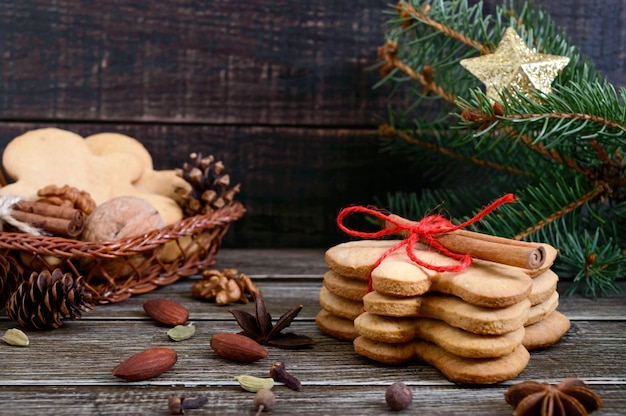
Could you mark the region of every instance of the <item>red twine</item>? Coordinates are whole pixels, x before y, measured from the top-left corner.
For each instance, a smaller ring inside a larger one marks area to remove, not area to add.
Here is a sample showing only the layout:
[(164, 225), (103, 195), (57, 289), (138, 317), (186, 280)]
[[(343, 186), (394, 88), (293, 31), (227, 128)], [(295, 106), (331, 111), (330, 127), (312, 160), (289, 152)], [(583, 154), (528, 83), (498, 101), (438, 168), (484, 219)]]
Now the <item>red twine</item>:
[[(409, 236), (384, 252), (374, 264), (370, 270), (368, 291), (371, 291), (371, 271), (378, 267), (382, 261), (395, 251), (405, 245), (408, 257), (415, 263), (421, 266), (437, 272), (458, 272), (463, 270), (471, 264), (473, 258), (468, 254), (454, 253), (446, 248), (434, 238), (435, 235), (444, 234), (460, 229), (477, 222), (503, 204), (516, 201), (513, 194), (508, 194), (493, 202), (472, 218), (461, 224), (455, 225), (448, 220), (438, 215), (427, 216), (418, 222), (411, 224), (402, 223), (379, 211), (361, 206), (355, 206), (342, 209), (337, 218), (338, 227), (347, 234), (351, 236), (369, 239), (374, 239), (403, 232), (407, 232)], [(344, 218), (353, 213), (363, 213), (372, 215), (394, 225), (375, 232), (363, 232), (350, 229), (343, 224)], [(435, 249), (444, 255), (458, 261), (457, 265), (439, 266), (424, 262), (415, 256), (413, 249), (416, 243), (420, 241)]]

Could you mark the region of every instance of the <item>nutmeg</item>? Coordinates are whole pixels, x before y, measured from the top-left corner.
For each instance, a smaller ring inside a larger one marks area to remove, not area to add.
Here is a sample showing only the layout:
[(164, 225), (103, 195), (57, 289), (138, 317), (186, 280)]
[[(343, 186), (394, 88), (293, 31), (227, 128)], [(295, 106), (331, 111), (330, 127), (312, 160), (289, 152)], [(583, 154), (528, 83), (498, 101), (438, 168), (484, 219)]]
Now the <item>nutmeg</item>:
[(385, 396), (386, 401), (391, 410), (398, 411), (406, 409), (411, 403), (413, 398), (412, 393), (408, 386), (402, 382), (396, 382), (387, 388)]

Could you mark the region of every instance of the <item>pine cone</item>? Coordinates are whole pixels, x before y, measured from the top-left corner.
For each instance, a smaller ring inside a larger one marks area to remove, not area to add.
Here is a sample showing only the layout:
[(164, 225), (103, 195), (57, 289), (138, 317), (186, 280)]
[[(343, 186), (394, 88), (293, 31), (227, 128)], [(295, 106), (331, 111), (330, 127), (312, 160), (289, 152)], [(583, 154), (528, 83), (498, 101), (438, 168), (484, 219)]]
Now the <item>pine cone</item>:
[(10, 298), (6, 306), (7, 315), (24, 327), (32, 327), (36, 329), (44, 329), (57, 328), (62, 325), (61, 318), (65, 318), (73, 320), (80, 318), (82, 312), (88, 312), (93, 309), (94, 304), (90, 293), (86, 292), (82, 276), (75, 279), (70, 273), (63, 273), (60, 269), (56, 269), (51, 273), (47, 270), (40, 272), (33, 272), (28, 280), (22, 282)]
[(0, 309), (7, 301), (16, 290), (18, 286), (23, 280), (24, 270), (13, 257), (12, 257), (5, 252), (0, 255)]
[(198, 215), (208, 214), (219, 209), (233, 201), (240, 188), (240, 184), (230, 187), (230, 178), (228, 174), (224, 173), (224, 166), (221, 160), (216, 162), (212, 155), (204, 157), (199, 153), (190, 153), (191, 163), (185, 163), (182, 169), (177, 169), (177, 175), (187, 181), (191, 186), (191, 191), (183, 188), (177, 188), (176, 192), (180, 199), (180, 204), (186, 217)]

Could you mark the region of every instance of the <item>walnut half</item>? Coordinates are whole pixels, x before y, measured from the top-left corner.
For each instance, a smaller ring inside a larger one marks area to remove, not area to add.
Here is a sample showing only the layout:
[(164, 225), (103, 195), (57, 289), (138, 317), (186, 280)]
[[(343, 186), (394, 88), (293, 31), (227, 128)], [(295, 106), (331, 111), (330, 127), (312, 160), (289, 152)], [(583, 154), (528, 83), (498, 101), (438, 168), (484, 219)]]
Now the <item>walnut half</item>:
[(248, 297), (255, 293), (261, 294), (261, 291), (254, 284), (250, 278), (243, 273), (239, 274), (237, 270), (231, 268), (220, 271), (215, 269), (206, 270), (202, 272), (202, 279), (196, 282), (192, 287), (192, 296), (199, 299), (208, 300), (214, 300), (217, 305), (226, 305), (234, 302), (249, 303)]

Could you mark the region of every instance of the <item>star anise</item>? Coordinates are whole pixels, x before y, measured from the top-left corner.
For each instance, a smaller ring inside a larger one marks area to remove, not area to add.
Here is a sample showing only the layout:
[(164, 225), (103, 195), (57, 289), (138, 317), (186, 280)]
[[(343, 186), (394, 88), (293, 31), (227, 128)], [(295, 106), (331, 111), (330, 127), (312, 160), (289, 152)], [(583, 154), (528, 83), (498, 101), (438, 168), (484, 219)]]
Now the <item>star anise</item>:
[(315, 342), (310, 337), (291, 333), (281, 333), (282, 330), (289, 326), (304, 306), (300, 305), (291, 309), (282, 315), (276, 323), (272, 325), (272, 319), (270, 314), (267, 310), (263, 297), (258, 293), (253, 293), (253, 297), (256, 305), (256, 316), (244, 311), (233, 309), (229, 310), (243, 330), (240, 334), (244, 335), (258, 342), (259, 344), (273, 346), (286, 349), (294, 349), (312, 346)]
[(533, 381), (525, 381), (511, 386), (504, 394), (506, 402), (514, 407), (514, 416), (584, 416), (600, 408), (603, 404), (602, 399), (581, 380), (577, 378), (567, 378), (555, 385)]

